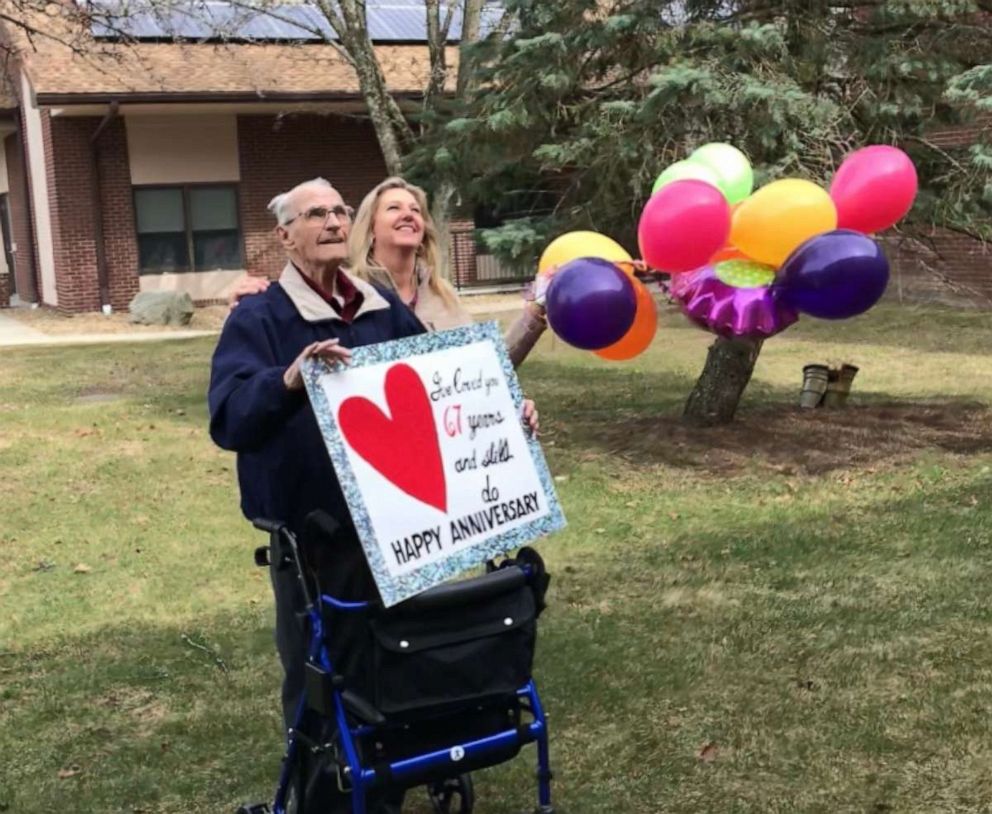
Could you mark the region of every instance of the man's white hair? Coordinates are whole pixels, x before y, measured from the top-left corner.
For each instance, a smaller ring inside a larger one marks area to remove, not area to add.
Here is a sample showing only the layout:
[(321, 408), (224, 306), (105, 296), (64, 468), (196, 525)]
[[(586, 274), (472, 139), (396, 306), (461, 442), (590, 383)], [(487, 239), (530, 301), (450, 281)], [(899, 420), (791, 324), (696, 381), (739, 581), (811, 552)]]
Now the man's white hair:
[(317, 177), (301, 183), (289, 190), (277, 195), (268, 203), (267, 208), (275, 217), (279, 225), (284, 225), (298, 214), (293, 207), (293, 198), (301, 189), (314, 187), (335, 190), (329, 181), (321, 177)]

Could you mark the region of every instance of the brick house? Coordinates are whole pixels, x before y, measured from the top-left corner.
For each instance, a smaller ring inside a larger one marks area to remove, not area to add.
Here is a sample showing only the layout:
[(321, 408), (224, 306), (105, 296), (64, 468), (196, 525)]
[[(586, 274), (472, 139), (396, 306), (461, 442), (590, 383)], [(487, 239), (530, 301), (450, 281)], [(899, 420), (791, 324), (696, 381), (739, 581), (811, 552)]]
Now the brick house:
[[(20, 32), (0, 22), (0, 45), (13, 55), (0, 70), (0, 216), (4, 251), (0, 253), (0, 308), (8, 304), (10, 295), (69, 313), (126, 308), (135, 293), (146, 290), (187, 290), (198, 303), (219, 300), (242, 273), (273, 275), (283, 260), (265, 206), (274, 194), (316, 174), (330, 179), (353, 205), (385, 175), (385, 166), (365, 110), (354, 71), (332, 46), (276, 36), (218, 42), (192, 37), (180, 40), (154, 28), (136, 29), (136, 40), (124, 45), (95, 27), (72, 31), (57, 2), (34, 25), (56, 35), (24, 41)], [(992, 250), (967, 236), (938, 230), (923, 241), (888, 240), (893, 273), (890, 297), (992, 307)], [(424, 8), (415, 3), (380, 6), (409, 16), (404, 20), (379, 19), (372, 33), (388, 85), (402, 104), (414, 109), (425, 85), (430, 63), (423, 35)], [(450, 252), (456, 283), (500, 282), (507, 273), (490, 257), (476, 255), (470, 222), (454, 225)], [(982, 121), (972, 129), (933, 134), (932, 140), (950, 151), (971, 143), (992, 121)], [(449, 47), (448, 64), (457, 64), (457, 48)]]
[[(892, 276), (888, 296), (911, 302), (929, 302), (968, 307), (992, 308), (992, 244), (984, 243), (966, 234), (943, 228), (932, 228), (927, 232), (909, 238), (891, 234), (886, 241), (886, 249), (891, 262)], [(930, 144), (966, 160), (967, 149), (992, 131), (992, 116), (985, 115), (965, 126), (931, 131), (927, 137)]]
[[(221, 299), (242, 273), (275, 275), (284, 263), (265, 206), (273, 195), (317, 174), (328, 178), (354, 206), (387, 172), (365, 109), (354, 71), (333, 47), (323, 43), (170, 41), (152, 34), (125, 45), (90, 31), (63, 38), (35, 38), (31, 48), (18, 41), (19, 32), (0, 28), (0, 35), (14, 54), (0, 83), (0, 215), (5, 251), (0, 257), (0, 307), (10, 295), (69, 313), (125, 308), (138, 290), (187, 290), (198, 303)], [(389, 87), (404, 104), (414, 105), (426, 84), (429, 61), (425, 41), (393, 41), (386, 30), (386, 39), (376, 45)], [(474, 245), (463, 228), (454, 246), (461, 275), (475, 271)], [(66, 25), (56, 13), (40, 23), (50, 30)], [(457, 62), (457, 49), (449, 46), (449, 64)], [(416, 14), (423, 28), (423, 7)]]

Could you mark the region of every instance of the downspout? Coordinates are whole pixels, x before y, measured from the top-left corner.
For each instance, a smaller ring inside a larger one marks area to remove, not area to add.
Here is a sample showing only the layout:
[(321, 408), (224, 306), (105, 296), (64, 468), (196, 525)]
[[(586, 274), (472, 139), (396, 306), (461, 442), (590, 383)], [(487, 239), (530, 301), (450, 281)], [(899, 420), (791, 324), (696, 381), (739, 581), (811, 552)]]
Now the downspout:
[(99, 151), (98, 140), (103, 131), (118, 114), (120, 103), (115, 100), (110, 102), (108, 110), (90, 139), (91, 157), (93, 181), (92, 190), (92, 203), (94, 223), (94, 238), (97, 266), (97, 275), (102, 312), (107, 316), (111, 313), (109, 285), (109, 273), (104, 242), (104, 225), (102, 203), (102, 188), (99, 167)]
[(42, 301), (39, 277), (38, 259), (34, 246), (35, 230), (34, 201), (31, 190), (30, 167), (23, 107), (17, 107), (17, 134), (23, 178), (22, 189), (24, 196), (28, 238), (26, 246), (22, 247), (18, 244), (14, 262), (18, 263), (23, 258), (31, 273), (27, 276), (29, 284), (29, 293), (23, 294), (19, 292), (19, 296), (32, 302), (34, 307), (40, 306)]

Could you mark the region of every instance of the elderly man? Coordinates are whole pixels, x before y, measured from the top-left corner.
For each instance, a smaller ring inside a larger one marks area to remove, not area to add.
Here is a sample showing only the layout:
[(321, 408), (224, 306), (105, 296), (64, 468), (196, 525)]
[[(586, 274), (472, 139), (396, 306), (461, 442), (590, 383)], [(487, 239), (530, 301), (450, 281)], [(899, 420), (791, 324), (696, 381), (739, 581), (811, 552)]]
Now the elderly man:
[[(228, 318), (214, 354), (208, 399), (211, 436), (220, 447), (236, 452), (242, 511), (248, 519), (263, 517), (285, 521), (294, 532), (300, 532), (305, 517), (316, 508), (324, 509), (350, 529), (350, 516), (304, 388), (300, 367), (305, 358), (321, 358), (346, 364), (352, 348), (422, 333), (426, 329), (395, 295), (348, 275), (342, 268), (352, 211), (326, 179), (316, 178), (275, 197), (268, 207), (277, 219), (276, 231), (289, 259), (278, 280), (263, 293), (245, 300)], [(282, 701), (286, 727), (292, 726), (304, 686), (305, 634), (298, 614), (303, 603), (298, 584), (290, 572), (271, 570), (276, 604), (276, 643), (285, 672)], [(315, 800), (321, 812), (350, 811), (347, 798), (331, 790)]]

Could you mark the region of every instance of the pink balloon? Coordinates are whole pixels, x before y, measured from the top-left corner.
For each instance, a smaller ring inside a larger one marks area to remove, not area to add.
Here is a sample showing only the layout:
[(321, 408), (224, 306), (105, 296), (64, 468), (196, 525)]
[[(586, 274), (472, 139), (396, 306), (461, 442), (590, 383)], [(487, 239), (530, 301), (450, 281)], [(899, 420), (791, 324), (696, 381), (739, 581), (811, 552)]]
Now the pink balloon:
[(685, 272), (701, 267), (726, 244), (731, 228), (731, 209), (725, 197), (716, 187), (702, 181), (688, 179), (670, 183), (651, 196), (642, 213), (638, 227), (638, 239), (642, 257), (650, 267), (667, 272)]
[(918, 182), (916, 170), (909, 156), (899, 148), (883, 145), (874, 145), (855, 151), (842, 162), (831, 184), (830, 193), (838, 212), (838, 228), (855, 230), (866, 234), (880, 231), (890, 227), (900, 220), (911, 208), (917, 192)]

